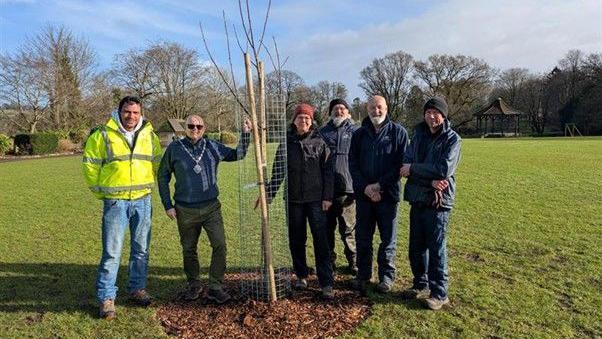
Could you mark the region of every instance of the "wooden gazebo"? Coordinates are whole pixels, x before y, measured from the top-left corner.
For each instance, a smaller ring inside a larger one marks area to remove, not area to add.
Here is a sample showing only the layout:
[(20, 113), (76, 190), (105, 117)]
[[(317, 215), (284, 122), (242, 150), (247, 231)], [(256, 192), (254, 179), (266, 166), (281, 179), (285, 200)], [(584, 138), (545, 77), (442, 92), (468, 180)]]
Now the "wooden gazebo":
[(523, 114), (506, 104), (502, 98), (497, 98), (488, 105), (473, 114), (477, 120), (477, 130), (483, 135), (518, 136), (519, 134), (520, 116)]

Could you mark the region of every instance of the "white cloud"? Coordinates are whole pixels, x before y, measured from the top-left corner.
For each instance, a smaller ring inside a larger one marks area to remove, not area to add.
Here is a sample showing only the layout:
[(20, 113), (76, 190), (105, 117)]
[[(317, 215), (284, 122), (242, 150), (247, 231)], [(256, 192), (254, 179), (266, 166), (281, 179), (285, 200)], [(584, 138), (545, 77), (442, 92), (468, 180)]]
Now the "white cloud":
[(585, 52), (602, 52), (602, 3), (598, 0), (556, 1), (542, 0), (508, 1), (452, 0), (432, 7), (421, 15), (389, 23), (368, 25), (360, 28), (329, 33), (318, 33), (306, 38), (290, 39), (282, 43), (283, 54), (290, 56), (290, 68), (295, 70), (310, 83), (323, 79), (343, 82), (349, 87), (352, 96), (362, 94), (356, 86), (359, 81), (359, 71), (373, 59), (398, 50), (404, 50), (418, 59), (424, 59), (433, 54), (463, 54), (485, 59), (491, 66), (503, 69), (511, 67), (524, 67), (536, 72), (548, 71), (569, 49), (580, 49)]

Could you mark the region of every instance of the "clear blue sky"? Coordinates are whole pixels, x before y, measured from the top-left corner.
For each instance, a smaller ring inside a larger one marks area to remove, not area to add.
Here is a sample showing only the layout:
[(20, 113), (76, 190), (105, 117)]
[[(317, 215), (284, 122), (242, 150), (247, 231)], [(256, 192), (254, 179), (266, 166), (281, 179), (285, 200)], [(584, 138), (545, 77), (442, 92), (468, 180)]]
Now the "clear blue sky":
[[(351, 1), (317, 0), (300, 1), (274, 0), (267, 33), (278, 40), (281, 54), (290, 58), (286, 68), (299, 73), (310, 86), (321, 80), (344, 82), (350, 92), (350, 98), (364, 95), (358, 87), (359, 71), (373, 59), (398, 50), (404, 50), (418, 59), (424, 59), (433, 53), (462, 54), (480, 57), (496, 68), (525, 67), (537, 72), (548, 71), (570, 49), (580, 49), (587, 53), (602, 52), (602, 0), (508, 0), (504, 1), (460, 0), (441, 1), (421, 0), (395, 0)], [(222, 9), (233, 23), (239, 22), (237, 1), (227, 0), (182, 1), (170, 0), (146, 1), (0, 0), (0, 53), (9, 53), (22, 45), (27, 38), (34, 36), (47, 24), (64, 25), (77, 35), (86, 39), (97, 53), (99, 70), (109, 68), (115, 54), (123, 52), (130, 48), (141, 48), (151, 41), (164, 40), (175, 41), (197, 50), (202, 58), (206, 58), (200, 37), (199, 20), (206, 26), (210, 43), (221, 64), (226, 65), (225, 41), (221, 16)], [(255, 8), (258, 32), (267, 1), (250, 1), (263, 4)]]

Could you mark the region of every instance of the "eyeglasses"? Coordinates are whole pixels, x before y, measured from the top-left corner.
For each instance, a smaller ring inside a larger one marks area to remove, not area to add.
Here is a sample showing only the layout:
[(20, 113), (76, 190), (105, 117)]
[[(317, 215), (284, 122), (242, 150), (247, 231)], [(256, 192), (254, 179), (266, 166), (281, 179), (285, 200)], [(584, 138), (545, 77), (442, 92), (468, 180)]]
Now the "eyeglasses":
[(193, 130), (195, 129), (195, 126), (197, 130), (202, 130), (204, 126), (203, 125), (187, 124), (188, 129)]

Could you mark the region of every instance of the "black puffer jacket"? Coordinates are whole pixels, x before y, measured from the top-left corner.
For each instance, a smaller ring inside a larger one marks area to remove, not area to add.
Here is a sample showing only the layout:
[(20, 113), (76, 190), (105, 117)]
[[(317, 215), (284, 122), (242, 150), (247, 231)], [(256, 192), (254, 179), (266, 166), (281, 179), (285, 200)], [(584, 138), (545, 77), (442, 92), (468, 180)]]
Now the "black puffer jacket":
[[(293, 203), (303, 203), (327, 200), (332, 202), (333, 196), (333, 183), (334, 177), (333, 164), (328, 147), (314, 126), (307, 134), (300, 136), (296, 134), (296, 130), (293, 125), (287, 134), (286, 145), (280, 144), (276, 152), (271, 179), (266, 188), (269, 202), (273, 199), (286, 175), (287, 183), (287, 191), (285, 191), (284, 198)], [(284, 160), (285, 154), (287, 167), (284, 171)]]

